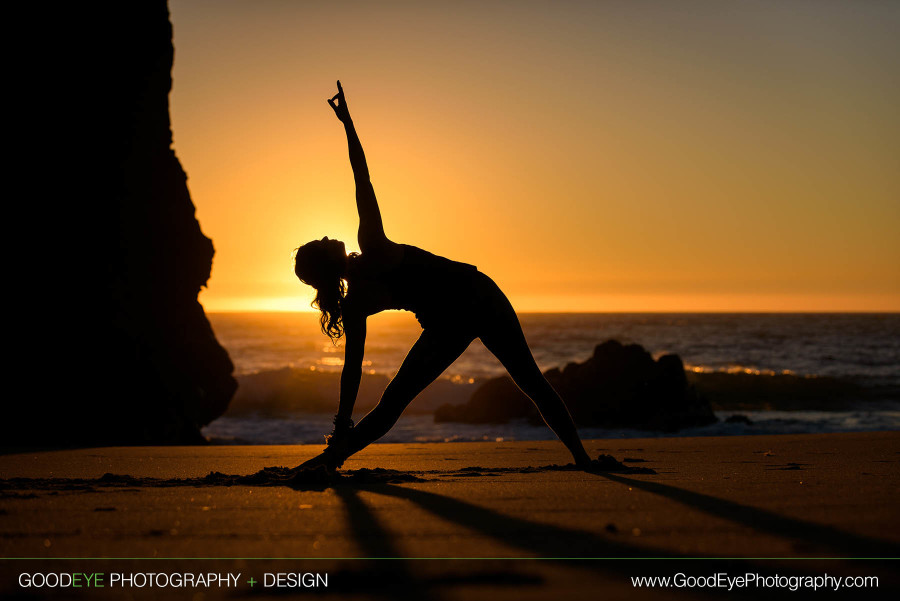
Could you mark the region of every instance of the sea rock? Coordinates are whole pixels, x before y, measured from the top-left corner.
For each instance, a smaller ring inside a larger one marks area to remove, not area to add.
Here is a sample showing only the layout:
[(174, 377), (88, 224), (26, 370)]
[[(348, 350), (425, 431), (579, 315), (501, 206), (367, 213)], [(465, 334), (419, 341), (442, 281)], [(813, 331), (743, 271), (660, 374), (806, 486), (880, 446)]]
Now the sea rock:
[[(636, 344), (624, 345), (611, 339), (597, 346), (591, 358), (581, 363), (570, 363), (562, 369), (554, 368), (543, 374), (565, 401), (577, 425), (583, 427), (630, 428), (661, 431), (674, 431), (684, 428), (717, 422), (709, 403), (688, 384), (682, 361), (677, 355), (665, 355), (656, 360), (643, 348)], [(476, 390), (465, 405), (444, 405), (435, 412), (435, 420), (471, 423), (505, 423), (511, 419), (525, 418), (534, 423), (542, 422), (532, 402), (520, 391), (507, 375), (489, 380)]]
[(18, 85), (27, 99), (15, 117), (33, 129), (29, 138), (39, 147), (20, 152), (42, 175), (14, 205), (26, 214), (13, 220), (31, 252), (14, 289), (23, 306), (10, 322), (25, 331), (15, 349), (19, 356), (12, 372), (29, 388), (9, 404), (2, 420), (4, 444), (38, 446), (201, 442), (200, 428), (224, 412), (236, 388), (231, 359), (214, 334), (197, 297), (210, 275), (214, 250), (211, 240), (202, 233), (187, 186), (187, 176), (173, 150), (168, 101), (174, 52), (166, 0), (141, 2), (67, 3), (49, 11), (44, 7), (30, 21), (39, 48), (29, 71), (38, 75), (26, 85)]

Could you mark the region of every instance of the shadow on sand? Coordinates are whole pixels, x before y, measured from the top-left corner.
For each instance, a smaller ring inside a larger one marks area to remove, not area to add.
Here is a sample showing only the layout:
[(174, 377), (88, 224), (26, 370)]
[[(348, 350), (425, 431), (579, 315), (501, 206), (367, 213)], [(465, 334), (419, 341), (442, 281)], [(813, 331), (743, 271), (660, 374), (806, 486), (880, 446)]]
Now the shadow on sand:
[[(596, 477), (661, 496), (711, 516), (790, 541), (805, 555), (820, 554), (806, 561), (786, 563), (753, 558), (709, 558), (704, 561), (658, 547), (631, 544), (616, 532), (604, 533), (529, 520), (421, 488), (433, 482), (446, 482), (435, 476), (463, 476), (477, 468), (409, 473), (382, 469), (349, 471), (337, 476), (321, 470), (299, 473), (286, 468), (267, 468), (251, 475), (230, 475), (213, 472), (202, 478), (157, 479), (108, 474), (96, 479), (0, 479), (0, 496), (11, 498), (37, 498), (35, 491), (80, 491), (140, 487), (282, 486), (298, 490), (333, 490), (345, 507), (348, 528), (362, 558), (334, 579), (341, 584), (331, 592), (362, 594), (381, 598), (440, 599), (448, 587), (489, 586), (517, 587), (541, 585), (548, 578), (548, 564), (623, 582), (630, 576), (702, 572), (714, 562), (715, 571), (742, 574), (750, 572), (764, 575), (803, 576), (822, 570), (821, 558), (887, 558), (900, 556), (900, 545), (777, 514), (767, 510), (657, 482), (600, 472)], [(401, 499), (461, 529), (492, 540), (510, 549), (511, 558), (473, 558), (431, 563), (406, 556), (401, 537), (386, 528), (373, 508), (360, 496), (361, 492)], [(488, 472), (524, 474), (565, 469), (558, 465), (539, 468), (502, 468)], [(868, 562), (865, 567), (882, 573), (887, 566)], [(751, 588), (730, 591), (739, 596), (759, 593)], [(848, 565), (827, 564), (828, 571), (844, 571)], [(695, 594), (717, 594), (716, 590), (697, 590)], [(638, 560), (616, 562), (610, 558)]]
[[(803, 576), (820, 573), (821, 567), (814, 562), (775, 565), (751, 558), (699, 559), (652, 547), (634, 545), (588, 531), (557, 526), (516, 517), (450, 497), (412, 487), (387, 484), (370, 484), (359, 487), (339, 487), (335, 490), (345, 504), (352, 533), (360, 548), (368, 557), (395, 558), (387, 572), (379, 565), (379, 570), (390, 575), (391, 587), (402, 581), (411, 598), (436, 599), (440, 589), (449, 584), (490, 584), (496, 586), (536, 585), (545, 581), (545, 565), (549, 563), (626, 583), (629, 576), (654, 576), (659, 574), (718, 572), (737, 574), (753, 573), (762, 575)], [(484, 557), (466, 568), (467, 577), (452, 579), (445, 576), (426, 575), (420, 564), (414, 564), (395, 544), (394, 537), (379, 521), (374, 512), (359, 496), (359, 490), (407, 501), (443, 520), (516, 549), (512, 556), (524, 553), (521, 558), (507, 559)], [(741, 523), (762, 511), (709, 497), (696, 504), (696, 508)], [(852, 536), (855, 544), (865, 540), (825, 527), (813, 533), (814, 525), (774, 515), (764, 526), (785, 525), (787, 537), (801, 531), (818, 542), (838, 532), (838, 541), (847, 541), (839, 535)], [(735, 589), (728, 592), (730, 596), (758, 598), (758, 589)], [(692, 589), (694, 596), (718, 595), (722, 592), (713, 589)], [(620, 559), (634, 558), (642, 561), (615, 561), (609, 558)], [(489, 566), (500, 564), (501, 570), (487, 570)], [(636, 486), (629, 478), (623, 484)]]
[(641, 480), (605, 473), (598, 476), (635, 488), (659, 495), (689, 507), (752, 529), (761, 532), (798, 541), (806, 552), (825, 552), (825, 556), (869, 558), (900, 557), (900, 545), (890, 542), (846, 532), (834, 527), (783, 516), (767, 510), (656, 482)]

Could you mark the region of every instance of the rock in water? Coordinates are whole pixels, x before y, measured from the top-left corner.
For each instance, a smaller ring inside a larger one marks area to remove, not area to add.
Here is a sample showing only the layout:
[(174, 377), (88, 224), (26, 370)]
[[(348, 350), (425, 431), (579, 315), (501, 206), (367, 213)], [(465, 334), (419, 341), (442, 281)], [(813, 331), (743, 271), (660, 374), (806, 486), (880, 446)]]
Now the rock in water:
[[(688, 384), (682, 361), (677, 355), (665, 355), (655, 361), (647, 351), (637, 344), (625, 345), (611, 339), (597, 346), (591, 358), (581, 363), (570, 363), (561, 370), (556, 368), (547, 371), (544, 375), (565, 401), (577, 425), (581, 427), (632, 428), (662, 431), (673, 431), (687, 427), (710, 424), (717, 421), (709, 403)], [(436, 421), (452, 421), (468, 423), (503, 423), (516, 418), (526, 418), (535, 423), (541, 423), (540, 417), (530, 400), (519, 390), (508, 376), (490, 379), (475, 391), (468, 403), (461, 405), (443, 405), (435, 414)]]
[(32, 251), (17, 290), (28, 307), (15, 317), (26, 332), (21, 336), (16, 377), (31, 385), (5, 402), (6, 410), (20, 414), (14, 419), (4, 415), (4, 440), (7, 445), (55, 446), (77, 444), (189, 443), (202, 441), (199, 428), (224, 413), (236, 388), (231, 359), (217, 341), (197, 297), (210, 275), (214, 250), (211, 240), (202, 233), (187, 186), (186, 175), (173, 150), (168, 101), (173, 63), (172, 29), (165, 0), (141, 2), (70, 3), (36, 14), (27, 22), (41, 24), (34, 32), (34, 80), (19, 86), (28, 99), (18, 119), (28, 124), (40, 148), (27, 157), (44, 175), (17, 204), (26, 216), (18, 221)]

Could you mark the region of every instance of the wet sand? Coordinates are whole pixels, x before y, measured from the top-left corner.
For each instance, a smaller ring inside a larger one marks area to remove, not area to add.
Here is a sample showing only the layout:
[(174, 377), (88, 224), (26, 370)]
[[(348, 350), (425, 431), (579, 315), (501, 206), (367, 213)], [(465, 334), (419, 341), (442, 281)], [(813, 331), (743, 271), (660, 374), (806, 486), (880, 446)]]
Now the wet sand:
[[(556, 442), (529, 442), (374, 445), (347, 462), (339, 478), (322, 473), (297, 475), (287, 470), (318, 453), (318, 446), (126, 447), (3, 454), (0, 458), (0, 540), (3, 558), (85, 558), (45, 560), (3, 559), (0, 593), (22, 592), (13, 577), (26, 569), (83, 571), (122, 568), (141, 571), (240, 571), (247, 577), (273, 570), (328, 572), (331, 579), (327, 592), (348, 598), (395, 597), (451, 599), (547, 598), (549, 594), (585, 599), (624, 594), (645, 598), (725, 594), (721, 591), (634, 590), (627, 575), (707, 574), (716, 571), (791, 574), (880, 575), (879, 595), (896, 587), (896, 563), (872, 558), (900, 558), (900, 469), (900, 432), (820, 435), (604, 440), (586, 442), (591, 455), (610, 454), (630, 469), (592, 475), (569, 468), (566, 450)], [(206, 597), (239, 596), (252, 592), (246, 586), (239, 590), (204, 590)], [(168, 593), (190, 599), (197, 591), (180, 589)], [(143, 589), (120, 594), (152, 597), (153, 591)], [(253, 595), (275, 594), (283, 589), (255, 589)], [(297, 558), (290, 560), (199, 558)], [(157, 559), (101, 560), (96, 557)], [(713, 562), (694, 558), (732, 558)]]

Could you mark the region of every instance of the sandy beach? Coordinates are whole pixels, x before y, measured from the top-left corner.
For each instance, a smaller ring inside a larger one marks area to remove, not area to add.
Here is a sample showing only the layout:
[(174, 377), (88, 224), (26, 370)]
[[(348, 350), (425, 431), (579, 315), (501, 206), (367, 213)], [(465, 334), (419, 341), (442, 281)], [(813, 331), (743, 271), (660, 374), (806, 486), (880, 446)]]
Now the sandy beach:
[[(879, 588), (865, 593), (882, 595), (898, 585), (893, 562), (875, 558), (900, 558), (900, 513), (897, 499), (900, 432), (878, 433), (587, 441), (591, 454), (610, 454), (627, 466), (657, 473), (588, 473), (560, 468), (568, 459), (562, 446), (553, 442), (375, 444), (347, 462), (339, 481), (258, 479), (254, 484), (234, 482), (267, 467), (296, 465), (319, 452), (316, 446), (124, 447), (37, 452), (8, 452), (1, 457), (0, 524), (4, 593), (22, 592), (15, 579), (24, 570), (110, 571), (117, 567), (143, 571), (230, 570), (249, 576), (275, 570), (330, 573), (329, 593), (357, 599), (402, 590), (416, 598), (541, 598), (564, 592), (567, 599), (639, 594), (646, 597), (725, 593), (708, 590), (634, 589), (628, 575), (704, 574), (710, 571), (792, 574), (879, 575)], [(239, 595), (251, 590), (244, 584), (237, 590), (204, 590), (204, 595)], [(149, 589), (128, 590), (124, 595), (153, 595)], [(53, 596), (58, 592), (31, 589), (27, 594)], [(285, 592), (257, 587), (253, 594)], [(731, 558), (714, 562), (692, 558)]]

